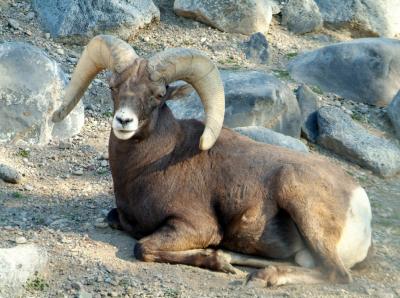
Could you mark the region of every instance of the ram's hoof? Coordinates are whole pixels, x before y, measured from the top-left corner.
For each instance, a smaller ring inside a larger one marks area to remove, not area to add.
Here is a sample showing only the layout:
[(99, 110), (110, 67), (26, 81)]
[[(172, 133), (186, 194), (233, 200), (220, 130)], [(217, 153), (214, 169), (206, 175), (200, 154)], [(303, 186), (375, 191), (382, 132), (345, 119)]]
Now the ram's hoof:
[(119, 219), (119, 215), (117, 209), (118, 208), (113, 208), (108, 214), (106, 220), (107, 218), (107, 222), (111, 228), (115, 229), (122, 230), (122, 227)]

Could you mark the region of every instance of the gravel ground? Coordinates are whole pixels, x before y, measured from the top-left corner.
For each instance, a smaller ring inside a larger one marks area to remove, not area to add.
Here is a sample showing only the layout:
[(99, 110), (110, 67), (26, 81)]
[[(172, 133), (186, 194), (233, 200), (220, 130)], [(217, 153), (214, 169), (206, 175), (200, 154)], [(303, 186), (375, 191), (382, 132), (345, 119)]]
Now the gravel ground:
[[(246, 287), (243, 283), (243, 276), (229, 275), (187, 266), (137, 262), (133, 257), (134, 240), (123, 233), (108, 228), (104, 221), (105, 214), (114, 205), (111, 178), (108, 166), (107, 146), (110, 127), (111, 106), (104, 73), (94, 81), (84, 100), (86, 117), (85, 126), (80, 134), (64, 143), (52, 143), (43, 147), (28, 145), (23, 142), (0, 147), (0, 162), (12, 166), (23, 175), (22, 184), (12, 185), (0, 181), (0, 247), (9, 247), (25, 242), (38, 244), (48, 250), (50, 262), (47, 274), (36, 277), (36, 282), (26, 284), (26, 297), (86, 297), (89, 293), (94, 297), (313, 297), (400, 297), (400, 178), (395, 178), (383, 180), (360, 168), (346, 162), (315, 145), (310, 146), (313, 154), (321, 154), (342, 166), (367, 189), (373, 208), (373, 238), (377, 253), (365, 269), (353, 270), (354, 282), (348, 285), (288, 286), (267, 289)], [(144, 29), (130, 42), (140, 55), (146, 57), (167, 47), (187, 47), (200, 49), (208, 53), (221, 68), (244, 68), (261, 69), (274, 73), (294, 89), (297, 85), (292, 81), (285, 70), (285, 66), (292, 57), (305, 50), (321, 47), (330, 43), (349, 39), (347, 32), (336, 32), (325, 30), (319, 33), (300, 36), (293, 35), (279, 25), (279, 18), (275, 19), (267, 36), (270, 45), (271, 63), (263, 66), (248, 63), (242, 51), (242, 43), (249, 38), (238, 34), (227, 34), (193, 21), (178, 17), (172, 13), (172, 0), (157, 0), (156, 4), (161, 7), (161, 22)], [(82, 50), (82, 46), (59, 44), (41, 30), (32, 12), (28, 1), (12, 1), (0, 0), (0, 41), (25, 41), (40, 47), (61, 64), (66, 73), (70, 73)], [(321, 94), (321, 104), (340, 106), (369, 129), (384, 135), (393, 136), (385, 110), (347, 101), (330, 94)]]

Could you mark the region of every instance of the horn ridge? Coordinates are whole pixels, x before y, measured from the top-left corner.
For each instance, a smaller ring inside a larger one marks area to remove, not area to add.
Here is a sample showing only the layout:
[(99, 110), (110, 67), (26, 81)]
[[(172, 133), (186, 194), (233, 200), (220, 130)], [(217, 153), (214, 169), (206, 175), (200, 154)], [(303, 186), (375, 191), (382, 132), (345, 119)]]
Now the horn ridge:
[(201, 52), (197, 50), (177, 48), (178, 49), (169, 49), (155, 55), (149, 59), (150, 76), (152, 80), (157, 81), (164, 79), (167, 84), (177, 80), (183, 80), (192, 85), (199, 95), (203, 104), (206, 116), (205, 121), (205, 128), (200, 140), (200, 150), (208, 150), (213, 146), (217, 139), (222, 128), (224, 118), (225, 106), (225, 99), (223, 85), (218, 69), (210, 59)]
[(124, 41), (115, 37), (108, 35), (98, 35), (89, 42), (82, 54), (72, 75), (71, 80), (66, 89), (64, 98), (64, 102), (58, 110), (53, 113), (52, 120), (54, 122), (60, 122), (69, 114), (79, 101), (91, 82), (98, 73), (104, 69), (108, 69), (115, 72), (122, 72), (127, 66), (131, 65), (138, 56), (130, 45)]

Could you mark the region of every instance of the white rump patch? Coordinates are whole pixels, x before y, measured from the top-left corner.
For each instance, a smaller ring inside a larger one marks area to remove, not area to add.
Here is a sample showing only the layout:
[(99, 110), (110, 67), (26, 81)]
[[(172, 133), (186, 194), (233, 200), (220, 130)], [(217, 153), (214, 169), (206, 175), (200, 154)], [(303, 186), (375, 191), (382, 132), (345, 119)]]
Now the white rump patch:
[[(124, 107), (116, 111), (115, 115), (114, 116), (112, 126), (114, 134), (117, 138), (123, 140), (127, 140), (134, 136), (138, 129), (139, 121), (137, 116), (130, 108)], [(125, 123), (121, 123), (118, 119), (122, 119), (122, 122), (126, 121), (128, 122)]]
[(371, 242), (371, 220), (372, 216), (370, 204), (368, 197), (365, 191), (362, 187), (359, 187), (353, 191), (350, 200), (350, 205), (347, 212), (345, 225), (341, 237), (337, 246), (337, 252), (344, 264), (346, 268), (350, 268), (356, 264), (362, 261), (366, 258)]

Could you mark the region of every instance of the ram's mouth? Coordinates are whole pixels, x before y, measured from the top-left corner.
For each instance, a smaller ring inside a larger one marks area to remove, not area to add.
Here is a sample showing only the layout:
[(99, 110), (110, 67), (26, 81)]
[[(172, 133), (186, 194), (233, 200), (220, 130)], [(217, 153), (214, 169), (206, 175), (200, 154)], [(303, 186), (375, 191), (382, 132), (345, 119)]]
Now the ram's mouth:
[(116, 137), (121, 140), (127, 140), (134, 136), (136, 132), (136, 130), (123, 130), (113, 129), (113, 132)]

